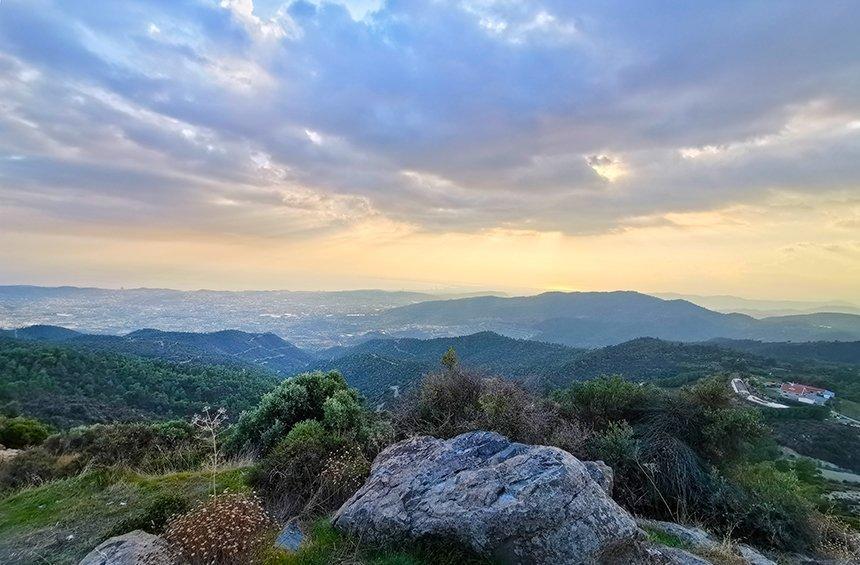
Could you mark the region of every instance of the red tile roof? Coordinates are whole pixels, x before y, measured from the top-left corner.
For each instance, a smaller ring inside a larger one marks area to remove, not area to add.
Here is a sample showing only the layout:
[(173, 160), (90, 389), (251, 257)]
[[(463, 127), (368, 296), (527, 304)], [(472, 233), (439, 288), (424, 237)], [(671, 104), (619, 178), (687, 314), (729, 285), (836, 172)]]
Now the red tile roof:
[(798, 395), (815, 394), (825, 392), (825, 389), (796, 383), (783, 383), (781, 386), (781, 391), (787, 393)]

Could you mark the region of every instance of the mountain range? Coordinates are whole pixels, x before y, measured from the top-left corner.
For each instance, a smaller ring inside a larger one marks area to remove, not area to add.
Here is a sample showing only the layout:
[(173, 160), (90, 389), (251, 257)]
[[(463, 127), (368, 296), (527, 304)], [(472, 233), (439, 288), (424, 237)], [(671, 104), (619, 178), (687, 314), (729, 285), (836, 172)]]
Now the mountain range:
[(745, 314), (718, 312), (682, 299), (666, 299), (630, 291), (604, 292), (550, 292), (532, 296), (508, 297), (490, 293), (478, 296), (436, 295), (410, 292), (366, 291), (318, 292), (256, 291), (231, 292), (152, 289), (109, 290), (68, 287), (0, 287), (0, 327), (22, 327), (36, 324), (61, 326), (95, 334), (126, 334), (145, 326), (171, 332), (211, 333), (227, 327), (255, 334), (273, 333), (304, 349), (321, 350), (336, 346), (353, 346), (372, 339), (453, 337), (489, 331), (508, 336), (590, 349), (620, 343), (643, 336), (674, 341), (695, 342), (718, 338), (769, 341), (860, 341), (860, 315), (842, 312), (756, 317)]
[(374, 339), (352, 346), (340, 346), (317, 351), (301, 349), (271, 333), (250, 333), (234, 330), (207, 333), (167, 332), (152, 329), (138, 330), (122, 336), (85, 334), (54, 326), (34, 326), (15, 330), (0, 331), (1, 337), (55, 344), (75, 349), (150, 358), (185, 366), (207, 364), (264, 369), (282, 378), (313, 369), (339, 369), (349, 382), (375, 403), (389, 400), (410, 389), (423, 375), (439, 369), (439, 359), (450, 347), (454, 348), (463, 367), (480, 373), (519, 380), (536, 388), (549, 389), (607, 374), (619, 374), (636, 381), (669, 380), (684, 382), (716, 373), (753, 370), (765, 375), (803, 361), (813, 363), (811, 373), (831, 364), (860, 364), (860, 341), (849, 342), (772, 343), (747, 340), (720, 339), (702, 343), (684, 343), (651, 338), (638, 338), (619, 344), (593, 349), (585, 349), (538, 341), (511, 338), (487, 331), (456, 337), (425, 339), (408, 338)]
[(695, 342), (717, 338), (746, 339), (769, 341), (851, 341), (860, 339), (860, 315), (837, 313), (821, 313), (757, 319), (744, 314), (714, 312), (685, 300), (667, 300), (631, 291), (605, 292), (546, 293), (535, 296), (506, 298), (491, 296), (438, 301), (428, 301), (392, 308), (381, 313), (372, 320), (376, 328), (385, 328), (389, 333), (462, 334), (488, 330), (512, 336), (588, 348), (617, 344), (640, 337), (652, 337), (672, 341)]

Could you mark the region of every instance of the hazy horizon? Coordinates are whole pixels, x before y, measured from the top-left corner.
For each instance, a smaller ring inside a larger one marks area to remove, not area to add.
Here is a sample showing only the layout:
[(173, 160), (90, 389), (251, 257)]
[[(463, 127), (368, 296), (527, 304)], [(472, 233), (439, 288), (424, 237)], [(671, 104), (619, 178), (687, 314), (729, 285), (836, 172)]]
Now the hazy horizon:
[(763, 297), (741, 296), (725, 294), (692, 294), (667, 291), (652, 291), (628, 288), (606, 289), (516, 289), (471, 287), (413, 286), (370, 287), (310, 288), (236, 288), (194, 287), (183, 288), (128, 285), (130, 286), (104, 286), (81, 284), (39, 284), (7, 282), (0, 280), (0, 287), (32, 287), (45, 289), (70, 288), (121, 291), (147, 291), (206, 292), (240, 293), (247, 292), (327, 293), (364, 292), (414, 293), (432, 296), (498, 295), (504, 297), (527, 297), (549, 292), (592, 293), (633, 292), (648, 295), (667, 300), (680, 299), (704, 305), (709, 302), (715, 304), (735, 302), (739, 304), (749, 303), (748, 307), (752, 308), (755, 303), (786, 306), (809, 307), (824, 306), (828, 304), (860, 309), (860, 304), (848, 300), (820, 298), (815, 300), (806, 300), (769, 296)]

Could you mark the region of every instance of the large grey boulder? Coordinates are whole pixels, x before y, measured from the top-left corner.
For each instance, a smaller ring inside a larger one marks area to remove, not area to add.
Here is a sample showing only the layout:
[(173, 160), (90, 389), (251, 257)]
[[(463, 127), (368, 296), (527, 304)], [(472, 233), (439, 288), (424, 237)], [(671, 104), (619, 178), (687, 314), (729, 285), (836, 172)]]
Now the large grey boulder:
[(642, 533), (631, 516), (610, 498), (581, 461), (561, 449), (513, 443), (495, 432), (472, 432), (446, 441), (430, 437), (416, 437), (388, 447), (374, 461), (369, 479), (335, 514), (334, 523), (337, 528), (373, 543), (394, 544), (423, 539), (442, 538), (456, 541), (478, 553), (507, 563), (568, 564), (615, 562), (639, 544)]
[(163, 538), (139, 530), (108, 539), (99, 545), (80, 561), (79, 565), (176, 565), (178, 561)]

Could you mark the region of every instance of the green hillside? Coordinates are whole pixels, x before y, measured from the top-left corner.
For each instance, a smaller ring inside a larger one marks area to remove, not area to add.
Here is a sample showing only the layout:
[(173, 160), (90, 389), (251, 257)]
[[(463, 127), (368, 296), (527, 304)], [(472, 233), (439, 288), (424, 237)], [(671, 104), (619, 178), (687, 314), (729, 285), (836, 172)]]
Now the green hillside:
[(254, 405), (262, 394), (270, 388), (277, 379), (273, 374), (254, 369), (190, 364), (179, 364), (108, 352), (92, 352), (64, 346), (0, 338), (0, 406), (7, 412), (20, 412), (62, 427), (98, 422), (185, 417), (206, 405), (216, 403), (237, 412)]

